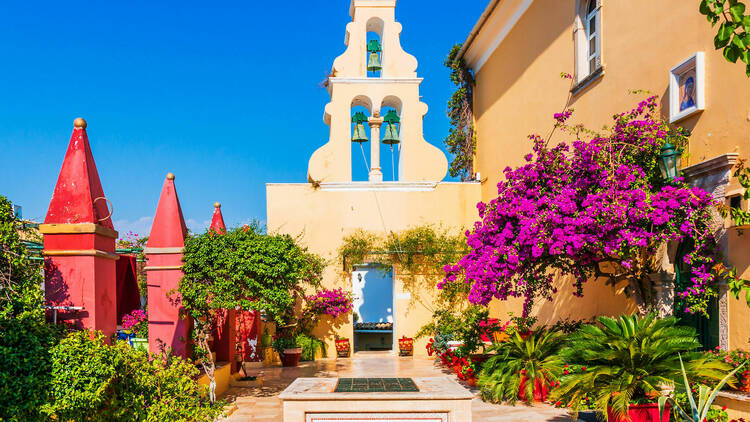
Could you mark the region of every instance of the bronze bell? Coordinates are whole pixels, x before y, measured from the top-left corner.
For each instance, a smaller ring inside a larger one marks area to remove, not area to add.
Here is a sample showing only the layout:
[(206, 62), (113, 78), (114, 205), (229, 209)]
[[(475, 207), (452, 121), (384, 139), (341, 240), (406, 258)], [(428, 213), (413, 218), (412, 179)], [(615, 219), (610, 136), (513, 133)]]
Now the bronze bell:
[(368, 142), (369, 140), (366, 133), (364, 123), (367, 121), (367, 117), (361, 112), (356, 112), (352, 118), (352, 122), (355, 126), (352, 137), (352, 142), (361, 143)]
[(389, 110), (387, 114), (384, 117), (384, 121), (387, 125), (385, 131), (383, 142), (385, 144), (392, 145), (400, 143), (399, 131), (397, 126), (400, 122), (400, 118), (397, 113), (393, 110)]

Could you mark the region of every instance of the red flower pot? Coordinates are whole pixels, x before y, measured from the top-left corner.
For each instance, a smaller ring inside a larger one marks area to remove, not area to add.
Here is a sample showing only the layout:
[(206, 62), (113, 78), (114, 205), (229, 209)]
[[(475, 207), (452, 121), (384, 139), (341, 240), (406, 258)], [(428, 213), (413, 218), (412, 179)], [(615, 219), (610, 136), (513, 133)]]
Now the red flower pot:
[[(533, 393), (534, 395), (534, 401), (539, 402), (543, 402), (547, 400), (548, 392), (548, 386), (539, 379), (535, 380)], [(521, 380), (519, 386), (518, 398), (521, 400), (525, 400), (525, 385), (528, 379), (525, 375), (521, 375)]]
[(670, 422), (670, 405), (668, 402), (665, 407), (662, 420), (659, 419), (658, 404), (656, 403), (649, 403), (651, 404), (630, 405), (627, 417), (616, 418), (610, 408), (608, 411), (608, 419), (612, 422)]
[(335, 345), (338, 357), (349, 357), (350, 355), (350, 344), (349, 339), (341, 339), (335, 341)]
[(293, 367), (297, 366), (300, 360), (302, 352), (302, 348), (295, 348), (293, 349), (285, 349), (280, 357), (282, 362), (282, 366), (287, 367)]

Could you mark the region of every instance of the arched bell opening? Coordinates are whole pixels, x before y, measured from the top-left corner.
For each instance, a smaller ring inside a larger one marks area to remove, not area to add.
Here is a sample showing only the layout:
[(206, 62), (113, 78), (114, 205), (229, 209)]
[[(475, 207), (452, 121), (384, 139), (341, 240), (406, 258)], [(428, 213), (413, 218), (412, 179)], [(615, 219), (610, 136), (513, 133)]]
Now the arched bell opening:
[(381, 143), (380, 147), (381, 163), (384, 180), (389, 181), (399, 181), (399, 175), (400, 156), (402, 141), (401, 119), (402, 103), (397, 97), (388, 96), (383, 101), (381, 107), (381, 116), (383, 119), (383, 123), (381, 127)]
[(367, 181), (369, 178), (370, 164), (370, 152), (371, 132), (368, 120), (371, 115), (372, 104), (368, 97), (359, 96), (354, 98), (350, 107), (351, 139), (352, 146), (351, 151), (351, 161), (352, 165), (351, 169), (352, 181)]
[(366, 52), (365, 57), (366, 61), (367, 77), (382, 77), (383, 61), (382, 40), (384, 25), (383, 20), (374, 16), (366, 23), (366, 43), (365, 48)]

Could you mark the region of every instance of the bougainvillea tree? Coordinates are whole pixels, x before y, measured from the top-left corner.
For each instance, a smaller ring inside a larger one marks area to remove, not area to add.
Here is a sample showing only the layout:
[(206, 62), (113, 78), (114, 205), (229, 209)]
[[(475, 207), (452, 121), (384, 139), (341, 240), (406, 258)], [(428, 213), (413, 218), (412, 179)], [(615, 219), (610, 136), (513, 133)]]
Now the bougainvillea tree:
[(527, 163), (515, 169), (505, 168), (505, 181), (498, 184), (498, 198), (477, 205), (481, 219), (467, 235), (467, 243), (471, 251), (455, 265), (446, 266), (446, 279), (441, 283), (465, 282), (471, 285), (469, 300), (477, 304), (486, 304), (494, 298), (525, 297), (524, 315), (528, 314), (536, 298), (551, 299), (556, 290), (553, 281), (556, 275), (572, 276), (576, 295), (582, 295), (584, 282), (603, 276), (628, 283), (628, 291), (643, 314), (654, 304), (649, 274), (656, 272), (653, 258), (665, 243), (692, 239), (695, 246), (683, 259), (693, 268), (690, 286), (678, 293), (688, 312), (705, 314), (709, 298), (716, 293), (716, 267), (721, 261), (711, 222), (716, 205), (710, 194), (679, 179), (665, 183), (659, 174), (658, 163), (661, 147), (668, 141), (680, 147), (686, 143), (686, 135), (682, 130), (671, 128), (657, 116), (657, 96), (646, 99), (631, 111), (614, 115), (614, 123), (606, 135), (594, 135), (586, 141), (581, 135), (593, 133), (580, 126), (567, 125), (573, 111), (569, 109), (555, 115), (555, 126), (577, 139), (551, 146), (549, 140), (532, 135), (533, 151), (525, 157)]

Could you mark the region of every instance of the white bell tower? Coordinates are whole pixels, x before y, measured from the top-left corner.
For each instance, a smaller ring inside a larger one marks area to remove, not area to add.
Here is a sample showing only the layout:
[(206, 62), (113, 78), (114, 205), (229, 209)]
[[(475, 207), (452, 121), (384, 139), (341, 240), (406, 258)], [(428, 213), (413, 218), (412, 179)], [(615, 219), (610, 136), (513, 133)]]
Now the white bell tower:
[[(370, 146), (369, 183), (381, 183), (383, 179), (380, 163), (381, 127), (384, 121), (381, 110), (386, 107), (394, 109), (400, 121), (399, 144), (394, 145), (399, 155), (398, 182), (439, 182), (445, 177), (448, 166), (447, 159), (441, 150), (425, 141), (423, 134), (423, 119), (429, 107), (420, 101), (419, 89), (422, 79), (417, 77), (417, 60), (403, 50), (400, 44), (401, 24), (395, 21), (396, 0), (353, 0), (350, 9), (352, 20), (346, 27), (346, 51), (334, 61), (331, 75), (328, 80), (328, 91), (332, 100), (325, 106), (324, 121), (330, 128), (330, 139), (311, 156), (308, 169), (308, 180), (315, 183), (339, 183), (352, 181), (352, 107), (363, 106), (368, 112), (366, 125), (370, 128)], [(377, 72), (368, 72), (368, 61), (372, 52), (368, 52), (368, 31), (377, 34), (381, 47), (379, 54), (381, 70)]]

